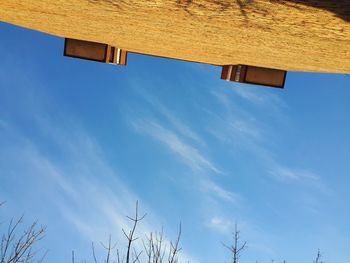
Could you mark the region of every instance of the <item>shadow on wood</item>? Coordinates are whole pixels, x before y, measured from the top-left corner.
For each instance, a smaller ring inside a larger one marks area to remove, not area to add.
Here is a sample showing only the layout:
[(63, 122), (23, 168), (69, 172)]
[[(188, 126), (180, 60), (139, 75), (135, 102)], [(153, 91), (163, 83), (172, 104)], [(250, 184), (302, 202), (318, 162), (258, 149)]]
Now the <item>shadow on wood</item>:
[[(288, 6), (290, 6), (287, 4), (292, 3), (302, 5), (310, 6), (316, 8), (324, 9), (333, 13), (338, 17), (346, 21), (350, 22), (350, 0), (271, 0), (271, 2)], [(205, 0), (201, 1), (185, 0), (176, 0), (177, 7), (182, 7), (185, 11), (192, 15), (193, 15), (189, 10), (190, 5), (196, 5), (202, 8), (206, 6), (205, 3), (210, 4), (217, 7), (217, 11), (223, 12), (230, 8), (238, 6), (243, 16), (247, 17), (246, 7), (252, 5), (257, 1), (253, 0), (216, 0)], [(290, 5), (291, 8), (299, 8), (294, 5)], [(104, 1), (114, 1), (112, 0), (101, 0)], [(92, 1), (97, 1), (95, 0), (89, 0)]]
[(274, 2), (282, 4), (288, 4), (290, 2), (297, 4), (300, 4), (310, 6), (316, 8), (323, 9), (329, 11), (333, 13), (338, 17), (348, 22), (350, 22), (350, 1), (348, 0), (275, 0), (272, 2)]

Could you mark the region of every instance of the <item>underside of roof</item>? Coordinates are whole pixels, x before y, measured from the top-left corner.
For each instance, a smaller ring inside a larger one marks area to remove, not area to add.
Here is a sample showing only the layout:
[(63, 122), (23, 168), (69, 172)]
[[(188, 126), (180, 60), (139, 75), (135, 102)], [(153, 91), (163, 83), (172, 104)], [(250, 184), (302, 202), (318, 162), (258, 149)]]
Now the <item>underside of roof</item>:
[(63, 37), (104, 43), (133, 52), (217, 65), (241, 64), (295, 71), (350, 73), (350, 0), (268, 0), (128, 0), (33, 0), (29, 1), (15, 0), (0, 0), (0, 20), (6, 22)]

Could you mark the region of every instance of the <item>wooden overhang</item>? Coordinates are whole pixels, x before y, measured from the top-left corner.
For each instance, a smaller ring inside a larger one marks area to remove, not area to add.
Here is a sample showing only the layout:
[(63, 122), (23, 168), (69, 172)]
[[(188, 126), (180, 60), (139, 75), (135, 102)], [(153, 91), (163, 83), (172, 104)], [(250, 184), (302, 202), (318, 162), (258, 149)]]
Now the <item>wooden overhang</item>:
[(116, 0), (32, 0), (28, 1), (18, 0), (0, 0), (0, 21), (9, 23), (66, 38), (79, 39), (112, 45), (131, 52), (217, 65), (234, 65), (238, 64), (280, 69), (291, 71), (350, 73), (350, 0), (280, 0), (276, 1), (260, 0), (249, 1), (217, 0), (176, 0), (171, 1), (159, 0), (130, 0), (126, 1)]

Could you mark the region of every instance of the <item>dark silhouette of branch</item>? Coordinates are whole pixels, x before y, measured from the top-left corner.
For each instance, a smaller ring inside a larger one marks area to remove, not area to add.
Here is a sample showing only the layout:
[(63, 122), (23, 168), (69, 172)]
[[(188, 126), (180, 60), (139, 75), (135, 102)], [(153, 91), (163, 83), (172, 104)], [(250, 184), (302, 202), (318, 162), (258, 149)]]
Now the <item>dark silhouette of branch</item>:
[[(128, 231), (122, 229), (123, 234), (127, 240), (127, 244), (124, 256), (120, 257), (120, 250), (116, 248), (116, 244), (112, 245), (111, 236), (109, 238), (108, 245), (101, 244), (106, 251), (106, 255), (103, 262), (106, 263), (142, 263), (140, 262), (149, 263), (178, 263), (178, 255), (181, 250), (180, 246), (181, 226), (180, 223), (179, 232), (175, 242), (170, 241), (168, 247), (165, 243), (165, 239), (163, 233), (163, 229), (159, 232), (150, 233), (149, 235), (145, 235), (145, 238), (141, 240), (143, 245), (143, 250), (138, 251), (133, 245), (135, 241), (140, 238), (135, 236), (136, 229), (140, 221), (144, 219), (146, 215), (140, 216), (139, 211), (138, 202), (136, 202), (135, 214), (133, 217), (127, 216), (127, 217), (132, 223), (131, 229)], [(92, 255), (94, 263), (98, 263), (95, 251), (94, 243), (92, 243)], [(116, 260), (111, 259), (113, 251), (116, 251)]]
[(235, 225), (235, 230), (233, 234), (234, 241), (233, 245), (229, 246), (222, 244), (231, 252), (232, 256), (232, 263), (238, 263), (239, 257), (240, 259), (241, 254), (246, 247), (247, 242), (245, 242), (242, 244), (240, 244), (240, 233), (237, 228), (237, 222)]
[(169, 263), (177, 263), (178, 261), (177, 255), (181, 249), (180, 247), (179, 249), (179, 243), (181, 235), (181, 223), (180, 223), (178, 236), (177, 237), (175, 244), (173, 244), (170, 240), (170, 252), (169, 250), (170, 255), (169, 259)]
[(322, 255), (321, 254), (320, 250), (318, 249), (317, 255), (315, 261), (312, 263), (323, 263), (321, 260)]
[[(17, 220), (11, 219), (6, 231), (2, 234), (0, 248), (0, 263), (15, 263), (19, 262), (24, 263), (34, 262), (32, 261), (42, 262), (46, 254), (46, 251), (43, 256), (39, 258), (38, 250), (33, 250), (37, 242), (44, 238), (45, 234), (46, 228), (42, 226), (38, 226), (37, 222), (35, 222), (22, 232), (19, 228), (23, 221), (23, 215)], [(1, 207), (4, 203), (3, 201), (0, 205)]]
[(127, 218), (131, 220), (133, 222), (133, 226), (131, 230), (129, 232), (127, 235), (123, 228), (122, 230), (128, 241), (127, 251), (126, 256), (126, 263), (130, 263), (130, 260), (132, 243), (138, 239), (134, 237), (135, 232), (138, 222), (139, 222), (145, 218), (146, 214), (145, 214), (141, 217), (139, 217), (138, 212), (138, 200), (136, 203), (136, 207), (135, 216), (134, 218), (127, 216)]
[(96, 257), (94, 244), (92, 241), (92, 251), (94, 263), (97, 263), (97, 258)]

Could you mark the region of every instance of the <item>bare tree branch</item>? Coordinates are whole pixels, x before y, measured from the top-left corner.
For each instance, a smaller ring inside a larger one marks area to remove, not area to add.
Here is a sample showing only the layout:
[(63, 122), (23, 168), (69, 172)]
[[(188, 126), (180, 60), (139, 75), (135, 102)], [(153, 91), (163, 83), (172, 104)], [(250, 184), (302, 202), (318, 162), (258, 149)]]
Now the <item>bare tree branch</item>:
[(179, 260), (177, 258), (178, 252), (182, 249), (180, 248), (179, 247), (179, 243), (181, 235), (181, 223), (180, 223), (178, 236), (177, 237), (177, 241), (176, 239), (175, 246), (171, 241), (170, 244), (170, 249), (171, 257), (169, 259), (169, 263), (175, 263)]
[[(167, 259), (167, 263), (178, 263), (178, 255), (181, 249), (179, 246), (180, 245), (181, 227), (181, 223), (180, 225), (179, 232), (177, 238), (174, 243), (170, 241), (169, 247), (166, 245), (164, 236), (163, 229), (159, 232), (150, 233), (149, 235), (145, 235), (145, 238), (141, 240), (143, 246), (143, 250), (139, 251), (134, 247), (134, 242), (140, 238), (135, 236), (136, 230), (138, 223), (144, 219), (146, 215), (140, 216), (139, 211), (138, 202), (136, 202), (135, 214), (133, 217), (127, 216), (127, 217), (132, 223), (131, 229), (127, 231), (122, 228), (122, 232), (125, 237), (127, 241), (126, 251), (123, 257), (120, 256), (120, 250), (116, 246), (112, 244), (110, 235), (108, 245), (101, 244), (104, 249), (106, 249), (107, 253), (106, 257), (103, 262), (106, 263), (139, 263), (143, 262), (150, 263), (163, 263), (164, 261), (165, 255), (168, 255)], [(92, 242), (92, 251), (94, 263), (99, 263), (96, 256), (94, 244)], [(112, 261), (111, 257), (114, 250), (116, 250), (116, 260)]]
[(317, 255), (315, 260), (314, 263), (323, 263), (321, 260), (322, 255), (321, 254), (320, 249), (318, 249)]
[[(26, 263), (33, 262), (34, 259), (38, 262), (42, 262), (44, 257), (46, 253), (40, 258), (38, 258), (38, 250), (34, 251), (33, 249), (37, 242), (44, 238), (45, 234), (46, 228), (42, 226), (38, 227), (36, 221), (22, 232), (19, 228), (23, 221), (23, 215), (17, 220), (11, 219), (7, 229), (6, 233), (2, 234), (0, 248), (0, 263), (18, 263), (16, 262)], [(5, 202), (0, 202), (1, 207)]]
[(237, 226), (237, 222), (235, 225), (235, 230), (233, 234), (234, 242), (234, 244), (230, 246), (223, 244), (231, 253), (232, 255), (232, 263), (238, 263), (239, 257), (240, 259), (241, 254), (246, 247), (247, 243), (248, 242), (244, 242), (243, 244), (240, 244), (239, 238), (240, 240), (240, 231), (238, 231)]
[(130, 263), (130, 261), (132, 242), (133, 242), (139, 238), (134, 238), (135, 231), (138, 223), (139, 222), (145, 218), (146, 214), (145, 214), (141, 217), (139, 217), (138, 212), (138, 201), (136, 201), (135, 217), (133, 218), (128, 216), (126, 217), (132, 221), (133, 221), (133, 226), (128, 235), (126, 234), (124, 230), (122, 230), (124, 234), (127, 238), (128, 239), (128, 243), (126, 257), (126, 263)]

